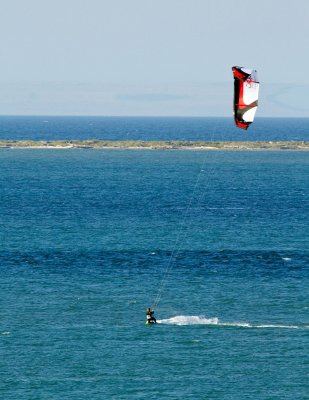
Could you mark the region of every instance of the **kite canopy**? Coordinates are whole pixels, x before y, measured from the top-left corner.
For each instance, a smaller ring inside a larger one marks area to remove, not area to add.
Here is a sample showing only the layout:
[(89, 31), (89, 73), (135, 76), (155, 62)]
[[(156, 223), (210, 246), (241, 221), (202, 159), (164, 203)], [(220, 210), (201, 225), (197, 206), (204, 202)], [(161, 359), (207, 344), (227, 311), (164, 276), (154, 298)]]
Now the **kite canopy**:
[(238, 127), (243, 129), (247, 129), (254, 119), (255, 113), (257, 109), (258, 103), (259, 84), (256, 70), (235, 66), (232, 69), (234, 77), (234, 114), (235, 122)]

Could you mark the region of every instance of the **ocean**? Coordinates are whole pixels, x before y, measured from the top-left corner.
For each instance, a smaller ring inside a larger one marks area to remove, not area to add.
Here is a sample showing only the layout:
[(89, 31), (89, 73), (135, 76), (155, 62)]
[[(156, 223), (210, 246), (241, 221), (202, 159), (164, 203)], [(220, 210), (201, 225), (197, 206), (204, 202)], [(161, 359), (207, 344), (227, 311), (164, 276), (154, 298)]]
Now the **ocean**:
[(104, 140), (159, 140), (210, 141), (214, 140), (227, 141), (308, 141), (309, 133), (309, 118), (257, 118), (246, 133), (235, 126), (233, 118), (189, 117), (91, 117), (47, 116), (0, 116), (0, 140), (75, 140), (89, 139)]
[[(270, 399), (306, 400), (309, 392), (308, 376), (309, 190), (309, 159), (306, 151), (261, 151), (81, 150), (0, 149), (0, 272), (1, 294), (0, 343), (0, 394), (3, 399), (43, 400), (122, 399)], [(7, 139), (33, 139), (42, 140), (102, 138), (122, 139), (127, 135), (132, 139), (159, 140), (163, 134), (172, 140), (182, 139), (186, 128), (192, 132), (191, 140), (201, 140), (196, 126), (191, 131), (189, 119), (137, 119), (113, 119), (111, 134), (102, 117), (95, 137), (85, 119), (77, 118), (52, 118), (54, 128), (38, 117), (1, 117), (1, 137)], [(296, 120), (277, 120), (268, 132), (258, 127), (253, 135), (268, 136), (275, 140), (306, 140), (309, 136)], [(215, 128), (208, 137), (214, 140), (230, 140), (231, 130), (218, 130), (226, 121), (213, 119)], [(158, 325), (145, 326), (145, 309), (154, 305)], [(174, 124), (172, 131), (160, 129), (161, 124)], [(142, 120), (152, 132), (142, 128)], [(245, 133), (246, 141), (252, 132)]]

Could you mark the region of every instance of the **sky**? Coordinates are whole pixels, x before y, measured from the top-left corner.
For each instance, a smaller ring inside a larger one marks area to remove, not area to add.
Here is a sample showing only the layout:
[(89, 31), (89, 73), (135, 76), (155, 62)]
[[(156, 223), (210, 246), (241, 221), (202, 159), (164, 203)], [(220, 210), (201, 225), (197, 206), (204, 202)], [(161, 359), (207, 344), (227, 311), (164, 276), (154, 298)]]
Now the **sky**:
[(266, 117), (309, 117), (309, 0), (260, 0), (255, 2), (242, 0), (29, 0), (0, 0), (1, 9), (0, 18), (0, 115), (137, 115), (228, 116), (232, 113), (233, 82), (231, 69), (233, 65), (256, 68), (259, 74), (260, 86), (260, 105), (257, 116)]

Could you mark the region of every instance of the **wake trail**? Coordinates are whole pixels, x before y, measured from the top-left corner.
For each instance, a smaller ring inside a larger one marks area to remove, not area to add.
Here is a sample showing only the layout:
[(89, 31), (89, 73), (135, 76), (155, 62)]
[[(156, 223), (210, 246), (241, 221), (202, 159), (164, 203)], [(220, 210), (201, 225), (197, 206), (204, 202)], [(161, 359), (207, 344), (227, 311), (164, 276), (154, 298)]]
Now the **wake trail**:
[(285, 329), (308, 329), (309, 327), (308, 325), (294, 325), (272, 324), (255, 324), (244, 322), (224, 322), (220, 321), (218, 317), (211, 318), (207, 318), (203, 316), (188, 316), (181, 315), (165, 319), (157, 320), (157, 324), (176, 325), (180, 326), (191, 325), (205, 325), (212, 326), (231, 327), (252, 328), (257, 329), (262, 328)]

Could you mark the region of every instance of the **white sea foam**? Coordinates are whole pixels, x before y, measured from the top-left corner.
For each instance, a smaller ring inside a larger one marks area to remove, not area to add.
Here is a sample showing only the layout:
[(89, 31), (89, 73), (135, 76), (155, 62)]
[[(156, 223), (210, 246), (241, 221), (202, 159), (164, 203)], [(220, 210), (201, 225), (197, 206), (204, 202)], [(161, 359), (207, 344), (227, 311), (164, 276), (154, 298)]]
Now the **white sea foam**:
[(283, 325), (265, 324), (263, 325), (252, 325), (252, 327), (257, 328), (275, 328), (292, 329), (296, 329), (307, 328), (304, 326), (290, 325)]
[(1, 332), (1, 335), (9, 335), (12, 333), (8, 331), (5, 332)]
[(283, 257), (281, 258), (285, 261), (289, 261), (292, 259), (288, 257)]
[(219, 320), (217, 319), (219, 318), (207, 318), (200, 316), (177, 316), (167, 319), (157, 320), (157, 323), (165, 324), (178, 325), (218, 325)]
[(161, 324), (178, 325), (178, 326), (185, 325), (213, 325), (227, 327), (231, 327), (254, 328), (256, 329), (261, 328), (286, 329), (308, 329), (308, 326), (291, 325), (273, 324), (253, 324), (246, 322), (224, 322), (220, 321), (217, 317), (209, 318), (202, 316), (187, 316), (181, 315), (173, 317), (167, 319), (157, 320), (157, 323)]

